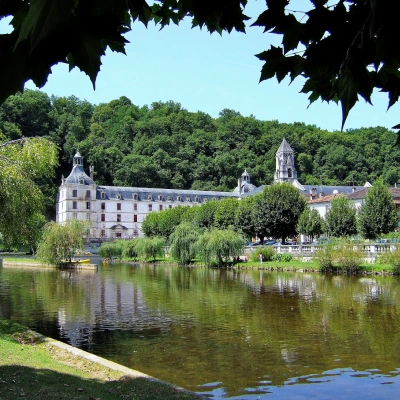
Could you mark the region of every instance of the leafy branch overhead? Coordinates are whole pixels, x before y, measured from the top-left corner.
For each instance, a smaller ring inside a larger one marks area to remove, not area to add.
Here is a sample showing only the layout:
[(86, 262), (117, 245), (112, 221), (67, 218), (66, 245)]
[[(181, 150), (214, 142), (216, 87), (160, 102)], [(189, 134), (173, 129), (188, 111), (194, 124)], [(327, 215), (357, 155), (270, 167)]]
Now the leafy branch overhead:
[[(333, 2), (326, 0), (305, 0), (308, 10), (295, 10), (295, 0), (266, 0), (266, 10), (260, 14), (252, 26), (262, 27), (265, 32), (282, 35), (281, 46), (269, 48), (256, 56), (263, 62), (260, 81), (276, 77), (280, 83), (288, 75), (291, 81), (301, 76), (306, 80), (301, 92), (309, 94), (310, 104), (316, 100), (340, 102), (342, 107), (342, 128), (350, 111), (360, 96), (370, 103), (373, 88), (388, 93), (388, 108), (398, 100), (400, 92), (400, 43), (397, 39), (396, 11), (393, 0), (340, 0)], [(1, 103), (10, 95), (23, 90), (25, 82), (31, 79), (39, 88), (45, 84), (52, 67), (59, 62), (68, 63), (70, 68), (78, 67), (89, 76), (94, 85), (106, 49), (124, 53), (127, 41), (124, 36), (131, 28), (131, 24), (138, 21), (146, 25), (152, 21), (162, 28), (171, 23), (178, 24), (185, 18), (190, 18), (194, 27), (206, 28), (210, 33), (236, 30), (245, 33), (245, 22), (250, 18), (245, 15), (246, 0), (156, 0), (151, 6), (144, 0), (3, 0), (0, 4), (0, 18), (12, 16), (13, 31), (9, 34), (0, 35), (0, 54), (2, 61), (0, 68), (1, 89), (0, 98)]]

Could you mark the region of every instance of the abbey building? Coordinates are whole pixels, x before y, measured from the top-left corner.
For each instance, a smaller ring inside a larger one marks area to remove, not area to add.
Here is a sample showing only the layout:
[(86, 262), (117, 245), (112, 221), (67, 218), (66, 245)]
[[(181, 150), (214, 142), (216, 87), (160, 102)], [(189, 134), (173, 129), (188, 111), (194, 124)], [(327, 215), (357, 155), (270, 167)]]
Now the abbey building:
[[(62, 180), (58, 195), (56, 221), (61, 224), (69, 220), (88, 220), (90, 227), (90, 237), (94, 239), (111, 238), (126, 238), (142, 236), (141, 225), (146, 215), (153, 211), (158, 211), (179, 206), (196, 206), (208, 201), (231, 197), (238, 199), (261, 192), (265, 186), (256, 187), (251, 183), (249, 174), (245, 170), (239, 179), (237, 187), (231, 192), (168, 189), (106, 186), (97, 185), (93, 179), (93, 168), (89, 167), (89, 176), (84, 172), (83, 158), (78, 151), (73, 158), (72, 170), (69, 176)], [(301, 185), (297, 178), (297, 174), (294, 162), (294, 153), (287, 141), (284, 138), (276, 154), (276, 169), (274, 177), (275, 182), (289, 182), (293, 185), (308, 198), (313, 198), (340, 193), (348, 194), (364, 187), (336, 186), (323, 186)]]

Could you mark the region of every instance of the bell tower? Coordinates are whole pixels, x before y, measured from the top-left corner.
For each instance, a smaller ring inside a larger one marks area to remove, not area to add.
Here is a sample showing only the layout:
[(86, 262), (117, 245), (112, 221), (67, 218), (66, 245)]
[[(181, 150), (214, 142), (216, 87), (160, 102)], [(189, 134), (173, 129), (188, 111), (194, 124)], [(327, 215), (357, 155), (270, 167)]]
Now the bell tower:
[(288, 182), (293, 183), (293, 181), (297, 180), (297, 172), (295, 168), (294, 161), (294, 152), (288, 143), (285, 138), (284, 138), (276, 154), (276, 170), (274, 176), (274, 181), (280, 183), (284, 182)]

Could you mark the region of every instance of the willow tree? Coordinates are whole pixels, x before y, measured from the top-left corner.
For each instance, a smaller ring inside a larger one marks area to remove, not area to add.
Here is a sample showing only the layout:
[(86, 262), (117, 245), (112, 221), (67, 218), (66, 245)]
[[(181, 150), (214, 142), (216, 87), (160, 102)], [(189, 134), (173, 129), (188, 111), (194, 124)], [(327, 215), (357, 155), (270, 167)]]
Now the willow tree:
[(87, 221), (70, 220), (63, 225), (51, 222), (46, 225), (43, 231), (43, 235), (38, 247), (37, 254), (37, 258), (44, 262), (44, 263), (58, 266), (63, 264), (66, 261), (71, 261), (77, 250), (81, 250), (84, 245), (84, 237), (87, 232), (88, 226)]
[(57, 164), (57, 150), (55, 145), (46, 139), (38, 138), (21, 139), (7, 142), (3, 141), (0, 133), (0, 231), (6, 243), (14, 245), (32, 244), (32, 230), (38, 227), (37, 221), (41, 219), (44, 209), (44, 196), (35, 182), (42, 178), (54, 175), (54, 169)]
[(245, 242), (244, 238), (238, 233), (230, 229), (225, 230), (215, 229), (211, 229), (200, 236), (196, 244), (197, 254), (206, 264), (217, 264), (218, 266), (222, 266), (235, 259), (242, 253)]
[(170, 254), (173, 259), (183, 264), (188, 264), (195, 257), (196, 253), (196, 243), (198, 239), (201, 234), (201, 229), (191, 223), (187, 222), (184, 222), (178, 225), (170, 237)]

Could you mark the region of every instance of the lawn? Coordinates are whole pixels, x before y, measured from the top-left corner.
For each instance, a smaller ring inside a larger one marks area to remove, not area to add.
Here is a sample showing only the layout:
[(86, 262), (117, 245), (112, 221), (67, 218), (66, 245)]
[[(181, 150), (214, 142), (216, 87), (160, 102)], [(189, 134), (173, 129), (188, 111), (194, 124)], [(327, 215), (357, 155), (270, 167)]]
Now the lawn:
[(198, 399), (202, 397), (150, 379), (128, 377), (121, 372), (115, 371), (81, 357), (75, 356), (68, 352), (41, 340), (25, 328), (9, 320), (0, 319), (0, 400), (6, 400), (22, 397), (26, 399), (57, 400), (75, 399), (80, 400), (148, 399), (156, 400), (160, 399), (171, 400)]

